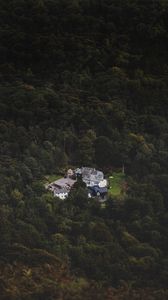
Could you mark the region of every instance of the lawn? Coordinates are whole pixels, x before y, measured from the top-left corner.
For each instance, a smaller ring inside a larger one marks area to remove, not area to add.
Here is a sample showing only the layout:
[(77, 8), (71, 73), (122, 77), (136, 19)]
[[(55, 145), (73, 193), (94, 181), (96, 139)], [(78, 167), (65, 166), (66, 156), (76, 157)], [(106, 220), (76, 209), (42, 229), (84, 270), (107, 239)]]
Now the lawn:
[(124, 182), (125, 180), (125, 176), (124, 174), (120, 172), (121, 173), (114, 173), (110, 176), (109, 176), (108, 180), (109, 184), (109, 195), (114, 196), (121, 196)]
[(50, 175), (45, 175), (44, 177), (44, 181), (48, 183), (51, 183), (61, 178), (62, 178), (62, 176), (57, 174), (54, 174)]

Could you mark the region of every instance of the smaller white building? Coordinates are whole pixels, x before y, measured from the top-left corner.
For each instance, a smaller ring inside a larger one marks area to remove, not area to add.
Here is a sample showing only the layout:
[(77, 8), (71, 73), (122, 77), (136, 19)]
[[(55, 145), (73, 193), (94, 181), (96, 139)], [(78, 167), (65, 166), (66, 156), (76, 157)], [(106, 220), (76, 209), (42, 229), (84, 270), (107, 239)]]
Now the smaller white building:
[(100, 188), (108, 187), (107, 186), (107, 180), (105, 179), (101, 181), (100, 181), (98, 185)]
[(54, 196), (60, 198), (61, 200), (65, 200), (68, 196), (68, 191), (65, 189), (55, 189), (54, 192)]
[(72, 169), (68, 169), (67, 173), (67, 177), (72, 177), (74, 175), (74, 171)]

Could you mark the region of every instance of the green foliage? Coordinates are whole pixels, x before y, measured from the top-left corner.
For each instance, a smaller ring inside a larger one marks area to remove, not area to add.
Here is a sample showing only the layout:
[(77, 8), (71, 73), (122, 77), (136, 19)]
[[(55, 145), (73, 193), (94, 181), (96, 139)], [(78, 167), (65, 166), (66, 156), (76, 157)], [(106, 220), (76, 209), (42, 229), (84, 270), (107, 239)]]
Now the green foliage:
[[(166, 0), (146, 1), (137, 0), (133, 1), (60, 0), (14, 1), (0, 1), (0, 185), (0, 285), (3, 299), (120, 299), (167, 299), (168, 259), (167, 247), (168, 243), (168, 133), (168, 100), (167, 19), (168, 5)], [(45, 191), (44, 181), (52, 181), (59, 178), (53, 174), (64, 174), (68, 167), (76, 168), (80, 166), (91, 166), (102, 170), (107, 174), (111, 174), (111, 170), (115, 170), (109, 180), (109, 198), (102, 208), (98, 199), (88, 199), (86, 188), (80, 179), (74, 186), (68, 198), (64, 202)], [(126, 176), (118, 172), (124, 165)]]
[(122, 196), (123, 192), (124, 194), (125, 182), (125, 175), (122, 173), (114, 173), (116, 172), (112, 173), (112, 175), (108, 177), (109, 189), (109, 195), (114, 196), (114, 197), (117, 196)]

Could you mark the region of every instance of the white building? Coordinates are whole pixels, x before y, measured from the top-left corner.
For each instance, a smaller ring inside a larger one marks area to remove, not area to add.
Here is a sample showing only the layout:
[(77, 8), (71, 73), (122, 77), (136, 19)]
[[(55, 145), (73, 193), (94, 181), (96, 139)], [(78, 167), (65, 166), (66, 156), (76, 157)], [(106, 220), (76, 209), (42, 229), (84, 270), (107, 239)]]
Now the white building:
[(54, 196), (59, 198), (63, 200), (67, 198), (70, 191), (72, 187), (76, 181), (68, 177), (66, 178), (61, 178), (55, 181), (54, 182), (47, 185), (46, 184), (46, 188), (54, 193)]
[(68, 192), (69, 193), (66, 189), (58, 189), (54, 190), (54, 196), (60, 198), (61, 200), (65, 200), (68, 196)]
[(94, 168), (82, 167), (80, 170), (79, 168), (75, 170), (75, 174), (78, 176), (82, 176), (83, 183), (84, 182), (85, 182), (87, 187), (91, 187), (98, 186), (99, 184), (103, 187), (107, 186), (107, 180), (104, 179), (104, 175), (103, 172), (95, 169)]

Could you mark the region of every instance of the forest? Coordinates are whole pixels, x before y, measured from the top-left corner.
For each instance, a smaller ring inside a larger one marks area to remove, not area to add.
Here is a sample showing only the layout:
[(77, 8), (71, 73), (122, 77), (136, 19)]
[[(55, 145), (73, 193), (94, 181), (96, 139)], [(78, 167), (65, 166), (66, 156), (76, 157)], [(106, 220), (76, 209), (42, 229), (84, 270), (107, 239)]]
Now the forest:
[[(5, 300), (140, 300), (168, 300), (168, 108), (168, 0), (0, 0), (0, 7), (0, 249), (0, 299)], [(125, 169), (126, 187), (122, 199), (110, 193), (104, 206), (95, 198), (88, 199), (86, 191), (82, 184), (78, 183), (64, 202), (45, 189), (44, 180), (47, 176), (64, 175), (68, 167), (90, 166), (103, 171), (107, 176)]]

